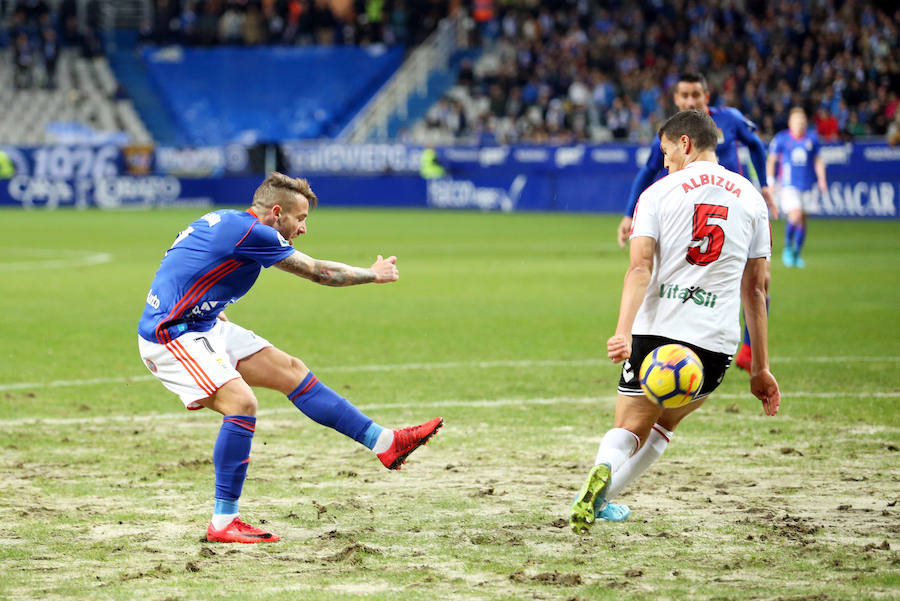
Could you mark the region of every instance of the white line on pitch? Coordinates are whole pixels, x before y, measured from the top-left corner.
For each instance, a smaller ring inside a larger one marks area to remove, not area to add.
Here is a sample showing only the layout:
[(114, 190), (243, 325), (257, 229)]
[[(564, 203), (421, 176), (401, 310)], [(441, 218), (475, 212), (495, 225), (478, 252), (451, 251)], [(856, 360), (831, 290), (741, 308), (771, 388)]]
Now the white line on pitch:
[[(524, 406), (566, 404), (613, 404), (616, 399), (615, 395), (592, 397), (561, 397), (517, 399), (438, 400), (434, 401), (413, 401), (363, 404), (359, 405), (360, 410), (368, 412), (373, 410), (424, 408), (439, 410), (453, 407), (484, 408), (506, 406)], [(188, 419), (190, 414), (186, 411), (171, 413), (135, 415), (117, 415), (75, 418), (19, 418), (4, 422), (4, 427), (12, 427), (32, 425), (100, 425), (108, 423), (139, 423), (155, 421), (170, 421)], [(864, 398), (868, 397), (889, 398), (900, 397), (900, 391), (882, 392), (854, 392), (850, 393), (826, 392), (806, 392), (788, 391), (783, 399), (798, 398)], [(297, 414), (298, 410), (292, 407), (282, 407), (270, 409), (261, 409), (257, 415), (266, 416)], [(741, 400), (751, 398), (749, 393), (716, 393), (710, 398), (722, 400)]]
[[(560, 367), (597, 365), (614, 367), (607, 359), (589, 358), (566, 360), (509, 360), (391, 364), (323, 367), (316, 368), (315, 372), (346, 372), (350, 373), (383, 371), (432, 370), (467, 368), (527, 367)], [(16, 390), (108, 384), (120, 384), (150, 381), (156, 378), (150, 375), (125, 377), (78, 379), (43, 382), (27, 382), (0, 384), (0, 392)], [(848, 356), (844, 357), (775, 357), (770, 360), (774, 363), (794, 363), (807, 362), (811, 363), (898, 362), (900, 357), (863, 357)]]
[[(528, 367), (556, 367), (609, 364), (609, 360), (593, 359), (580, 359), (576, 360), (513, 360), (423, 363), (344, 366), (322, 367), (314, 369), (318, 372), (364, 372), (418, 370), (433, 370), (463, 368)], [(79, 386), (101, 384), (120, 384), (156, 380), (155, 376), (148, 375), (130, 377), (98, 378), (75, 380), (59, 380), (41, 383), (35, 382), (0, 384), (0, 391), (56, 387)]]
[(108, 253), (86, 251), (90, 254), (85, 254), (60, 258), (58, 251), (53, 258), (0, 263), (0, 271), (18, 271), (49, 268), (79, 267), (104, 264), (112, 261), (113, 256)]

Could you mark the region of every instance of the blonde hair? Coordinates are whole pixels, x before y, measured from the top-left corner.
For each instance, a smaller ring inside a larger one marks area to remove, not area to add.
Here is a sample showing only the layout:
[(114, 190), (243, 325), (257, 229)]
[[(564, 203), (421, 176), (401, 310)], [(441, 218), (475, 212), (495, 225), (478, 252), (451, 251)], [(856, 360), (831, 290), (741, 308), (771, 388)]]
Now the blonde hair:
[(259, 209), (258, 213), (267, 211), (277, 204), (284, 205), (288, 203), (292, 205), (296, 200), (295, 195), (299, 194), (307, 200), (311, 209), (317, 206), (317, 197), (311, 188), (307, 180), (303, 178), (293, 178), (278, 172), (271, 172), (254, 192), (252, 203), (253, 209)]

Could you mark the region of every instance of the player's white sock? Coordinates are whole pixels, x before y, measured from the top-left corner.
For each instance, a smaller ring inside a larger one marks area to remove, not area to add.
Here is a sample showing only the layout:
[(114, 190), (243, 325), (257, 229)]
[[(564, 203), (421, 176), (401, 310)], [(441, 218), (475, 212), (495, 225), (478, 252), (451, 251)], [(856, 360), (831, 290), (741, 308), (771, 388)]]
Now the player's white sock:
[(599, 447), (595, 461), (595, 465), (603, 463), (609, 464), (614, 475), (626, 461), (633, 455), (639, 444), (639, 439), (637, 435), (627, 429), (619, 428), (613, 428), (606, 433), (602, 439)]
[(214, 514), (211, 521), (213, 526), (215, 530), (220, 530), (232, 522), (232, 520), (240, 514), (235, 513), (233, 514)]
[(381, 433), (380, 433), (376, 442), (372, 449), (375, 454), (379, 454), (388, 450), (394, 441), (394, 433), (392, 429), (384, 428)]
[(654, 424), (647, 440), (641, 448), (625, 462), (615, 474), (606, 495), (606, 499), (612, 499), (618, 495), (633, 481), (639, 476), (663, 454), (674, 433), (667, 430), (658, 424)]

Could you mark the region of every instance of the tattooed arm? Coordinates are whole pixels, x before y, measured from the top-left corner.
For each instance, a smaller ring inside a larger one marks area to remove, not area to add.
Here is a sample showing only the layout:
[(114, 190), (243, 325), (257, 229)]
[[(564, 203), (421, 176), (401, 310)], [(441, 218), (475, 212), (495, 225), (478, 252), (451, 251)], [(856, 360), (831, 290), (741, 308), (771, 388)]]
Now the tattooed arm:
[(380, 255), (370, 268), (355, 267), (334, 261), (318, 260), (296, 250), (292, 255), (274, 265), (278, 268), (323, 285), (339, 287), (369, 283), (384, 283), (396, 281), (399, 275), (396, 265), (396, 257), (392, 256), (385, 259)]

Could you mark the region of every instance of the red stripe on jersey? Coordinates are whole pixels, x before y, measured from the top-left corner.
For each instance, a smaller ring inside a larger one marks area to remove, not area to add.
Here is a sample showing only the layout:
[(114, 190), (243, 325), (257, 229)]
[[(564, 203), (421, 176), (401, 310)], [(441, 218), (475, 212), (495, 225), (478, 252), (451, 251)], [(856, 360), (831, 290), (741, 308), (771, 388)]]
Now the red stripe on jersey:
[(216, 283), (243, 264), (233, 259), (229, 259), (200, 277), (192, 286), (164, 319), (157, 325), (156, 332), (157, 339), (160, 343), (165, 344), (171, 341), (171, 337), (160, 327), (165, 323), (178, 318), (191, 304), (197, 300)]
[(235, 261), (226, 269), (219, 272), (215, 277), (208, 280), (201, 289), (197, 290), (190, 298), (185, 298), (182, 302), (184, 305), (174, 317), (177, 318), (191, 305), (199, 301), (205, 293), (209, 291), (213, 286), (226, 276), (241, 267), (242, 263)]
[(179, 317), (181, 313), (190, 303), (191, 299), (197, 297), (198, 289), (206, 285), (211, 279), (214, 283), (219, 280), (225, 275), (224, 271), (235, 265), (241, 265), (233, 259), (229, 259), (200, 277), (175, 306), (165, 321)]
[(235, 261), (233, 259), (229, 259), (200, 277), (191, 287), (163, 320), (161, 320), (156, 329), (157, 339), (164, 344), (168, 343), (171, 339), (167, 332), (161, 330), (161, 326), (165, 323), (177, 317), (183, 309), (183, 305), (187, 302), (199, 285), (201, 287), (208, 277), (214, 277), (217, 272)]
[(250, 233), (255, 225), (259, 223), (258, 219), (252, 223), (250, 227), (242, 238), (235, 245), (235, 247), (239, 246)]

